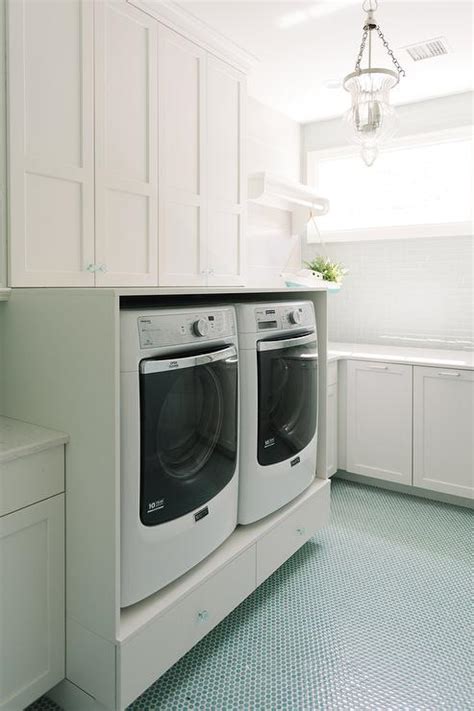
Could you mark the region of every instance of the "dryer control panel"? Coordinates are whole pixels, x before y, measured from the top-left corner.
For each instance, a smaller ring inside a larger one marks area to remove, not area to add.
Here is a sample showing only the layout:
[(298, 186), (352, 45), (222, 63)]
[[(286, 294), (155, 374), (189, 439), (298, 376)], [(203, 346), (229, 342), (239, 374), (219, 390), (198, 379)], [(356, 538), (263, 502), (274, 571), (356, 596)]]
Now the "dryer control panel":
[(265, 305), (255, 308), (255, 324), (257, 332), (294, 329), (304, 327), (310, 328), (314, 327), (314, 317), (312, 305), (307, 302), (282, 303), (281, 304)]
[(205, 341), (217, 340), (235, 335), (235, 323), (234, 314), (231, 309), (214, 310), (189, 312), (180, 312), (144, 315), (137, 317), (140, 347), (142, 349), (167, 347)]

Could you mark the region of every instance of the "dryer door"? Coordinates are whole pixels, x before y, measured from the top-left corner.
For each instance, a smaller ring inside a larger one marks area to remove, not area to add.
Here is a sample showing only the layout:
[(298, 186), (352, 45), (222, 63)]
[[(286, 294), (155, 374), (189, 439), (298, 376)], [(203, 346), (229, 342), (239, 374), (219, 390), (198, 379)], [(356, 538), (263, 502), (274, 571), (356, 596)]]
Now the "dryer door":
[(316, 433), (317, 423), (317, 400), (318, 396), (317, 381), (317, 342), (315, 332), (290, 338), (257, 342), (258, 373), (258, 463), (264, 466), (287, 460), (302, 451), (311, 441)]
[(141, 463), (140, 500), (140, 517), (143, 525), (152, 526), (177, 518), (206, 504), (225, 487), (235, 473), (237, 456), (238, 394), (238, 361), (236, 348), (232, 346), (213, 352), (171, 359), (154, 358), (142, 360), (140, 364)]

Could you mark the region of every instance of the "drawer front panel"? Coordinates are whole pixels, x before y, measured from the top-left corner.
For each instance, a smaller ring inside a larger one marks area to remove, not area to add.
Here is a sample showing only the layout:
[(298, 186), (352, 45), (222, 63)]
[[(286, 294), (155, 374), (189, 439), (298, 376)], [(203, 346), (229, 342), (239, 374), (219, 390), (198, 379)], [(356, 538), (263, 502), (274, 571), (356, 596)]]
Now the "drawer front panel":
[(0, 468), (0, 517), (60, 493), (64, 491), (64, 445), (50, 449), (6, 462)]
[(326, 525), (329, 519), (330, 503), (330, 486), (329, 481), (326, 486), (318, 490), (300, 506), (294, 510), (257, 542), (257, 587), (306, 542), (311, 538), (316, 531)]
[(119, 660), (121, 693), (120, 702), (122, 709), (129, 704), (214, 627), (255, 589), (255, 546), (251, 546), (183, 599), (139, 632), (121, 647)]

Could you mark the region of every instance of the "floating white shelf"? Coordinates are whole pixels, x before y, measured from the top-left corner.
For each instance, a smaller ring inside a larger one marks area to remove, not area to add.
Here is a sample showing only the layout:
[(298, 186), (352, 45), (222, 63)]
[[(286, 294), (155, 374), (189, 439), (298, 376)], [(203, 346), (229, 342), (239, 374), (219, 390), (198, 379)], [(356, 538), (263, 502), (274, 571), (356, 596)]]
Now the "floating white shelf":
[(329, 201), (321, 197), (309, 186), (266, 172), (259, 172), (249, 176), (248, 189), (248, 199), (259, 204), (284, 210), (292, 211), (299, 207), (312, 208), (315, 214), (320, 216), (326, 214), (329, 209)]
[(325, 215), (329, 209), (329, 201), (317, 194), (315, 190), (308, 186), (267, 172), (259, 172), (249, 176), (248, 187), (248, 199), (253, 202), (265, 206), (292, 212), (292, 234), (300, 234), (307, 223), (310, 216), (310, 209), (315, 217)]

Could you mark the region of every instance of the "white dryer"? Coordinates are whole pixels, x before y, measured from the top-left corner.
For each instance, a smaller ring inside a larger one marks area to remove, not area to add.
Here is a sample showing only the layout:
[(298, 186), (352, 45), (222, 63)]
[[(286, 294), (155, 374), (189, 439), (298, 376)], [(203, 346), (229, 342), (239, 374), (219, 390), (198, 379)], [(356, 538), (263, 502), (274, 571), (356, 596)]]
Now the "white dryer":
[(183, 574), (217, 548), (235, 529), (237, 518), (238, 486), (238, 357), (235, 312), (232, 307), (161, 310), (122, 310), (121, 318), (121, 606), (126, 607), (153, 593)]
[(318, 353), (316, 323), (313, 304), (307, 301), (266, 304), (256, 303), (236, 305), (239, 342), (241, 377), (241, 412), (239, 506), (238, 521), (242, 524), (251, 523), (273, 512), (290, 501), (308, 487), (315, 477), (317, 446), (318, 382)]

